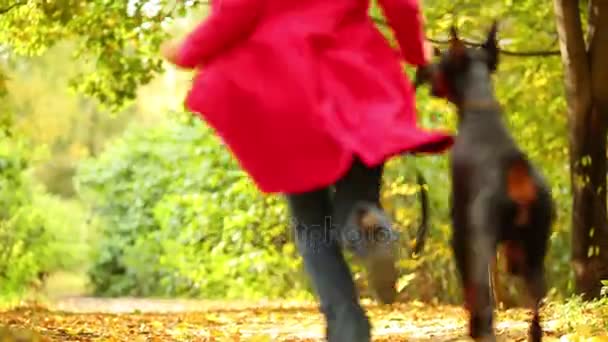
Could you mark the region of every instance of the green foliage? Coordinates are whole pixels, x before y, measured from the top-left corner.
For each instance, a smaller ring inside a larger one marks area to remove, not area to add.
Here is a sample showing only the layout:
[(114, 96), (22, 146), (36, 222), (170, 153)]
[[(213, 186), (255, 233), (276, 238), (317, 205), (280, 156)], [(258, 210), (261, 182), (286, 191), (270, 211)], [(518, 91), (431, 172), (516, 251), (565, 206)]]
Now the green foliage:
[(27, 204), (31, 196), (27, 182), (23, 175), (26, 165), (24, 158), (16, 153), (13, 149), (18, 146), (10, 143), (8, 137), (2, 135), (0, 143), (0, 243), (3, 247), (0, 251), (0, 293), (14, 293), (23, 284), (35, 277), (37, 270), (33, 267), (36, 263), (35, 258), (36, 251), (31, 251), (37, 247), (40, 248), (45, 242), (42, 228), (39, 224), (39, 217), (28, 210)]
[[(132, 109), (109, 115), (98, 110), (93, 101), (80, 94), (69, 94), (67, 82), (80, 72), (86, 71), (87, 67), (82, 62), (70, 60), (75, 44), (65, 40), (48, 49), (43, 56), (25, 57), (12, 56), (6, 62), (6, 73), (10, 80), (7, 86), (8, 95), (3, 102), (15, 113), (9, 125), (14, 135), (27, 138), (34, 146), (40, 146), (46, 148), (47, 156), (34, 165), (34, 175), (45, 187), (49, 192), (71, 198), (74, 194), (72, 178), (77, 162), (84, 156), (97, 154), (101, 149), (106, 139), (122, 131), (127, 121), (132, 119), (134, 115)], [(69, 65), (69, 68), (60, 67)]]
[(110, 2), (102, 0), (83, 1), (67, 0), (49, 2), (29, 0), (9, 1), (0, 1), (0, 44), (11, 47), (13, 53), (20, 55), (39, 55), (55, 44), (65, 39), (76, 39), (79, 43), (74, 52), (74, 57), (82, 60), (93, 61), (94, 68), (88, 72), (79, 72), (72, 80), (72, 87), (82, 93), (98, 99), (101, 104), (113, 111), (122, 108), (135, 98), (138, 87), (151, 81), (154, 75), (162, 70), (162, 61), (156, 52), (161, 41), (168, 37), (164, 29), (175, 18), (183, 15), (206, 1), (163, 1), (159, 3), (155, 1), (120, 1)]
[[(545, 310), (549, 312), (555, 312), (559, 318), (560, 324), (563, 331), (573, 332), (581, 335), (604, 334), (608, 329), (608, 302), (607, 298), (602, 298), (598, 300), (588, 301), (583, 300), (581, 296), (572, 296), (567, 298), (563, 303), (555, 302), (548, 303)], [(563, 340), (571, 341), (566, 339)]]
[(81, 266), (86, 258), (86, 235), (83, 235), (84, 221), (84, 211), (72, 206), (68, 206), (59, 200), (42, 192), (31, 180), (27, 173), (28, 159), (32, 157), (27, 151), (29, 145), (0, 136), (0, 246), (0, 297), (7, 298), (23, 295), (29, 286), (34, 285), (40, 273), (51, 272), (59, 268), (69, 270)]
[(56, 195), (51, 195), (38, 188), (32, 199), (32, 211), (38, 212), (41, 218), (42, 225), (48, 237), (46, 258), (39, 258), (39, 262), (43, 271), (47, 273), (58, 271), (79, 271), (89, 263), (91, 251), (90, 249), (91, 241), (95, 236), (89, 225), (90, 216), (81, 203), (71, 200), (66, 200)]
[(231, 297), (281, 296), (296, 293), (302, 288), (294, 248), (286, 239), (286, 218), (284, 204), (274, 197), (263, 197), (210, 130), (196, 118), (187, 118), (181, 121), (173, 118), (157, 128), (130, 128), (125, 136), (113, 143), (99, 158), (88, 161), (78, 170), (77, 181), (82, 197), (95, 206), (103, 220), (101, 235), (95, 266), (91, 271), (91, 278), (99, 294), (112, 295), (124, 294), (139, 295), (193, 295), (216, 298)]

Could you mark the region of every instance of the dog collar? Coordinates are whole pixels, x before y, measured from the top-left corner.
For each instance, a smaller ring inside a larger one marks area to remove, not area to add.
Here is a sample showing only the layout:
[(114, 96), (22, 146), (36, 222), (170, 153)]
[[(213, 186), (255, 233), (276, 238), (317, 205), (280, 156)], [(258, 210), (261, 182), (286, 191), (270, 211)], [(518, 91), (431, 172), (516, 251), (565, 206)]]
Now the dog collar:
[(491, 99), (493, 100), (485, 100), (463, 101), (460, 106), (461, 110), (481, 110), (494, 109), (499, 110), (501, 107), (497, 100)]

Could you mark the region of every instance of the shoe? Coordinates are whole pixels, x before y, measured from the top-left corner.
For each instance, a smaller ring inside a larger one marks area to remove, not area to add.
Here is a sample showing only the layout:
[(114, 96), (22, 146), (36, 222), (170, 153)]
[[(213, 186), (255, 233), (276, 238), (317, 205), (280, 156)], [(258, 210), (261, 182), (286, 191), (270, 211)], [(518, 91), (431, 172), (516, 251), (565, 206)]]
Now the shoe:
[(398, 234), (393, 229), (390, 221), (382, 210), (372, 203), (360, 202), (355, 207), (346, 225), (347, 239), (347, 245), (361, 261), (366, 270), (369, 285), (378, 300), (384, 304), (390, 304), (394, 302), (397, 296), (396, 285), (398, 274), (396, 263), (398, 247)]

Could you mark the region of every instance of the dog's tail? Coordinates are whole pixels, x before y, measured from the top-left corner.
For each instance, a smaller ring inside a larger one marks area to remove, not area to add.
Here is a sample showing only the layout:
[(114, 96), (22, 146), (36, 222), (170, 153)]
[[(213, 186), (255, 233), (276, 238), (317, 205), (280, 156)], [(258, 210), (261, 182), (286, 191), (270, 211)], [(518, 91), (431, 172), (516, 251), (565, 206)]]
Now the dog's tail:
[(422, 174), (418, 169), (417, 172), (417, 183), (420, 189), (419, 192), (419, 197), (421, 205), (421, 224), (418, 229), (416, 237), (416, 244), (414, 250), (415, 255), (419, 255), (424, 247), (426, 236), (428, 229), (428, 199), (427, 188), (428, 184)]
[(505, 170), (505, 178), (506, 194), (511, 201), (516, 204), (517, 210), (515, 220), (515, 224), (519, 226), (526, 225), (529, 221), (529, 206), (537, 199), (539, 190), (532, 174), (532, 167), (530, 163), (522, 153), (516, 153), (506, 159), (504, 170)]

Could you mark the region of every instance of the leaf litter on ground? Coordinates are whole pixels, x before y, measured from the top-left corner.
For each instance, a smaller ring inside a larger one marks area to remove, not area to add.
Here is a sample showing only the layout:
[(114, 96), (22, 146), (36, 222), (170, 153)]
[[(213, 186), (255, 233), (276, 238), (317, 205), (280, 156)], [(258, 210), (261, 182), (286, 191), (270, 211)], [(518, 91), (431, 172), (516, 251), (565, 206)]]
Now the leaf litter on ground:
[[(47, 307), (27, 305), (0, 312), (0, 342), (85, 341), (127, 341), (131, 342), (148, 341), (250, 341), (255, 342), (278, 341), (321, 341), (324, 333), (324, 324), (316, 303), (264, 302), (257, 303), (245, 302), (192, 301), (166, 300), (73, 298), (55, 303)], [(374, 341), (470, 341), (466, 336), (466, 314), (461, 307), (426, 304), (415, 302), (381, 306), (366, 301), (365, 307), (372, 321)], [(594, 310), (576, 310), (556, 304), (547, 306), (543, 311), (544, 341), (577, 342), (608, 342), (608, 305)], [(501, 341), (526, 341), (529, 313), (521, 308), (497, 312), (496, 327)]]

